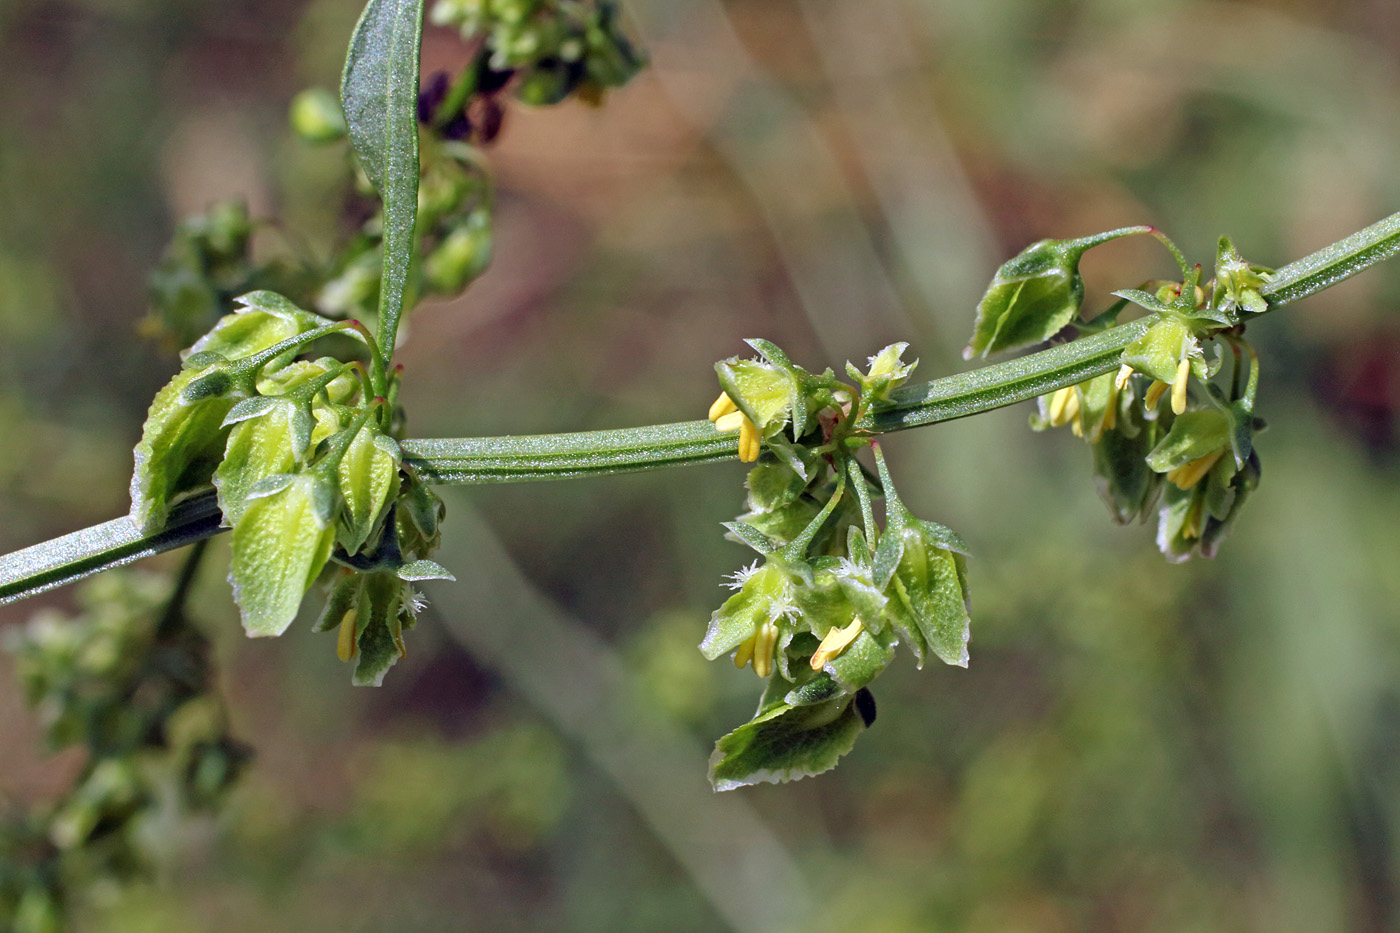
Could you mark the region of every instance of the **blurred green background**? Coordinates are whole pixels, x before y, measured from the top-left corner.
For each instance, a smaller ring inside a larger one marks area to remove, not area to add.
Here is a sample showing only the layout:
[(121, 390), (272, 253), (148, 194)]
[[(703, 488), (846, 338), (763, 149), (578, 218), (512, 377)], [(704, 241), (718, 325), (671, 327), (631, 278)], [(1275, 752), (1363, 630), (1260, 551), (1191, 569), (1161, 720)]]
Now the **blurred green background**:
[[(1094, 494), (1088, 448), (1065, 433), (1031, 435), (1024, 406), (891, 438), (886, 450), (915, 513), (952, 526), (974, 546), (972, 668), (895, 666), (877, 685), (880, 720), (832, 775), (714, 796), (703, 779), (710, 742), (749, 715), (759, 687), (751, 672), (704, 662), (695, 648), (726, 574), (749, 558), (718, 529), (741, 505), (740, 464), (580, 482), (450, 490), (443, 562), (459, 580), (427, 589), (432, 607), (382, 690), (353, 690), (330, 638), (299, 625), (277, 642), (243, 639), (218, 559), (205, 564), (195, 610), (213, 638), (236, 730), (259, 754), (219, 821), (171, 826), (160, 883), (123, 894), (97, 891), (79, 929), (113, 931), (365, 930), (1376, 931), (1400, 928), (1400, 280), (1388, 265), (1263, 321), (1251, 332), (1264, 352), (1262, 484), (1216, 562), (1168, 566), (1145, 527), (1116, 528)], [(456, 436), (601, 428), (697, 418), (716, 394), (711, 362), (764, 335), (811, 369), (864, 358), (891, 340), (910, 339), (924, 379), (957, 370), (977, 297), (997, 264), (1031, 240), (1152, 222), (1207, 264), (1223, 232), (1253, 261), (1278, 266), (1400, 207), (1400, 8), (1390, 0), (1081, 0), (634, 0), (629, 7), (654, 66), (601, 108), (512, 109), (490, 157), (501, 187), (495, 265), (462, 299), (419, 309), (402, 354), (411, 436)], [(138, 334), (148, 274), (179, 218), (236, 195), (267, 219), (262, 245), (293, 235), (324, 256), (347, 227), (338, 202), (342, 158), (287, 139), (284, 108), (303, 85), (334, 85), (359, 4), (353, 0), (0, 0), (0, 548), (10, 550), (124, 513), (131, 454), (148, 403), (177, 360)], [(45, 757), (6, 664), (0, 671), (0, 800), (9, 809), (44, 801), (75, 771), (73, 754)], [(1098, 249), (1084, 262), (1092, 300), (1172, 269), (1155, 243), (1131, 241)], [(453, 67), (464, 57), (455, 34), (428, 33), (424, 68)], [(63, 589), (0, 611), (0, 626), (73, 600)]]

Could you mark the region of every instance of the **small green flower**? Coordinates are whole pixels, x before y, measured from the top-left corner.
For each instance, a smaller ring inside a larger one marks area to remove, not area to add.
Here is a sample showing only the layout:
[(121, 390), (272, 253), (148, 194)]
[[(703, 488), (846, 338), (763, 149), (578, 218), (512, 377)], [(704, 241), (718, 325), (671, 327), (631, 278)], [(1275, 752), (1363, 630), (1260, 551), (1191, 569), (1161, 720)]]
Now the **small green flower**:
[(713, 613), (706, 635), (700, 646), (701, 653), (710, 661), (733, 650), (735, 666), (742, 668), (750, 664), (761, 678), (773, 673), (778, 654), (792, 638), (795, 622), (802, 617), (795, 600), (795, 581), (792, 573), (779, 558), (771, 557), (761, 565), (757, 561), (732, 575), (729, 587), (738, 591)]
[(1269, 269), (1253, 265), (1244, 260), (1227, 237), (1221, 236), (1218, 246), (1213, 301), (1214, 306), (1225, 311), (1237, 311), (1242, 310), (1251, 314), (1261, 314), (1268, 310), (1267, 302), (1259, 291), (1269, 280)]

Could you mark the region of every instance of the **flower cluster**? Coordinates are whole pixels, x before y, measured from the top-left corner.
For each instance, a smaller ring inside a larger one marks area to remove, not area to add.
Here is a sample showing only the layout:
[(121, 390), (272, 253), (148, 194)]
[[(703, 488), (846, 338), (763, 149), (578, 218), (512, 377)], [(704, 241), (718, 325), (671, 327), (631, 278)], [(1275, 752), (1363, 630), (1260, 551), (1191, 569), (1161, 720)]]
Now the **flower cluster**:
[[(882, 455), (876, 446), (876, 476), (858, 461), (854, 452), (870, 442), (854, 427), (861, 415), (889, 404), (889, 393), (909, 377), (914, 365), (901, 362), (905, 344), (891, 346), (872, 359), (865, 374), (847, 364), (854, 386), (840, 383), (829, 370), (817, 376), (795, 365), (772, 343), (754, 340), (760, 359), (723, 361), (716, 366), (724, 391), (710, 412), (718, 430), (740, 431), (740, 459), (754, 464), (747, 478), (747, 510), (726, 527), (731, 538), (758, 551), (761, 559), (730, 577), (733, 594), (713, 615), (700, 649), (711, 660), (730, 653), (738, 667), (750, 666), (767, 683), (755, 718), (719, 740), (711, 765), (711, 779), (719, 790), (756, 782), (789, 780), (829, 769), (874, 719), (875, 706), (867, 685), (892, 662), (899, 644), (907, 645), (920, 666), (931, 656), (953, 665), (966, 666), (969, 623), (963, 544), (949, 529), (912, 517), (895, 492)], [(886, 516), (883, 528), (874, 521), (873, 499), (884, 495)]]
[(472, 94), (492, 95), (507, 87), (526, 104), (541, 105), (558, 103), (573, 94), (596, 103), (605, 89), (624, 85), (645, 63), (643, 55), (622, 29), (619, 6), (612, 0), (438, 0), (430, 14), (432, 24), (457, 28), (466, 40), (479, 40), (479, 51), (450, 98), (457, 105), (449, 118), (455, 120), (462, 105)]
[(7, 632), (5, 642), (30, 705), (37, 710), (51, 750), (83, 744), (89, 755), (68, 791), (40, 810), (0, 823), (0, 927), (12, 930), (59, 930), (77, 892), (99, 884), (121, 882), (144, 874), (152, 859), (152, 827), (176, 810), (207, 811), (218, 805), (250, 756), (247, 747), (230, 736), (227, 718), (213, 690), (206, 639), (185, 619), (179, 593), (172, 599), (169, 584), (156, 576), (118, 571), (89, 580), (79, 589), (79, 614), (69, 617), (50, 610), (36, 614), (26, 626)]
[[(1122, 300), (1098, 320), (1114, 321), (1129, 302), (1152, 312), (1151, 326), (1122, 352), (1120, 369), (1041, 397), (1031, 423), (1038, 430), (1065, 425), (1091, 445), (1100, 492), (1118, 522), (1144, 520), (1155, 511), (1158, 519), (1157, 545), (1170, 560), (1181, 561), (1194, 554), (1212, 557), (1246, 499), (1259, 481), (1259, 461), (1252, 435), (1264, 425), (1253, 413), (1258, 379), (1258, 358), (1242, 336), (1241, 313), (1261, 313), (1267, 306), (1258, 289), (1267, 282), (1267, 271), (1244, 262), (1228, 239), (1220, 239), (1215, 279), (1201, 287), (1201, 267), (1185, 268), (1181, 283), (1161, 283), (1154, 290), (1130, 289), (1114, 293)], [(1221, 342), (1233, 353), (1233, 376), (1227, 391), (1214, 382), (1222, 367)], [(1001, 273), (987, 293), (998, 293)], [(1058, 316), (1040, 332), (1061, 323)]]
[[(437, 545), (442, 507), (437, 497), (404, 468), (394, 432), (398, 373), (385, 373), (372, 341), (356, 323), (335, 323), (301, 309), (271, 292), (244, 295), (240, 311), (224, 317), (188, 351), (184, 369), (156, 396), (143, 430), (132, 485), (132, 520), (145, 529), (159, 528), (177, 502), (215, 488), (224, 524), (233, 528), (230, 579), (246, 631), (255, 636), (279, 636), (295, 618), (305, 594), (331, 561), (345, 568), (332, 594), (333, 618), (323, 617), (321, 627), (339, 627), (341, 659), (358, 658), (356, 683), (376, 683), (403, 652), (402, 629), (413, 624), (416, 601), (411, 582), (450, 575), (426, 558)], [(372, 349), (370, 366), (329, 357), (297, 359), (298, 352), (335, 333), (359, 337)]]

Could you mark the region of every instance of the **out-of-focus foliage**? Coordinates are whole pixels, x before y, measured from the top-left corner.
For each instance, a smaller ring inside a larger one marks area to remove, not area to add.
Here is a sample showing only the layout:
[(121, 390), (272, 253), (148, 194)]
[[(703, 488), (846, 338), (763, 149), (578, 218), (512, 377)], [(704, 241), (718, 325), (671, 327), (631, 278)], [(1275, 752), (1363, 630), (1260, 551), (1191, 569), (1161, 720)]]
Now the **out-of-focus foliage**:
[[(774, 913), (820, 930), (1381, 930), (1393, 927), (1400, 860), (1400, 594), (1397, 271), (1384, 267), (1250, 328), (1266, 360), (1267, 476), (1217, 560), (1168, 568), (1141, 531), (1109, 527), (1085, 474), (1091, 453), (1072, 438), (1025, 432), (1028, 407), (900, 435), (884, 445), (911, 511), (944, 520), (968, 538), (976, 627), (971, 668), (918, 675), (898, 662), (882, 678), (882, 716), (836, 773), (782, 788), (748, 788), (720, 799), (674, 782), (659, 763), (623, 782), (598, 762), (647, 730), (641, 721), (566, 716), (550, 698), (591, 710), (571, 686), (610, 669), (695, 746), (752, 711), (752, 675), (708, 666), (694, 650), (723, 576), (743, 554), (716, 533), (743, 487), (740, 466), (452, 494), (453, 515), (478, 507), (516, 564), (604, 654), (533, 642), (540, 620), (507, 601), (468, 543), (444, 544), (460, 583), (433, 587), (417, 643), (384, 691), (355, 693), (324, 643), (297, 626), (282, 645), (242, 642), (214, 547), (194, 604), (216, 644), (236, 735), (255, 736), (260, 757), (217, 830), (188, 835), (166, 882), (90, 908), (80, 930), (445, 929), (696, 930), (741, 927), (708, 877), (757, 844), (740, 835), (705, 861), (641, 807), (640, 786), (711, 822), (740, 794), (753, 832), (771, 830), (807, 888), (763, 877)], [(1387, 2), (1283, 3), (822, 0), (703, 3), (650, 0), (626, 8), (644, 26), (654, 67), (600, 109), (517, 110), (490, 159), (499, 181), (493, 267), (462, 299), (421, 310), (401, 352), (413, 436), (571, 430), (688, 419), (715, 395), (709, 361), (740, 352), (739, 336), (762, 333), (820, 369), (908, 339), (926, 377), (953, 370), (980, 292), (999, 264), (1031, 241), (1147, 222), (1171, 230), (1190, 256), (1209, 259), (1222, 232), (1250, 259), (1277, 266), (1395, 209), (1397, 10)], [(284, 232), (256, 222), (275, 213), (320, 257), (366, 222), (364, 207), (325, 196), (344, 180), (340, 153), (283, 140), (287, 102), (306, 84), (333, 85), (356, 10), (344, 3), (17, 2), (0, 6), (0, 425), (0, 544), (9, 549), (124, 512), (131, 444), (174, 358), (136, 333), (147, 304), (146, 281), (180, 220), (233, 197), (248, 202), (253, 256), (278, 253)], [(74, 763), (35, 758), (17, 683), (9, 684), (0, 792), (18, 807), (59, 799)], [(1151, 242), (1095, 249), (1081, 264), (1090, 303), (1144, 264), (1172, 273)], [(425, 71), (461, 66), (460, 35), (428, 31)], [(557, 680), (532, 682), (507, 660), (531, 649), (559, 663)], [(5, 624), (22, 625), (32, 604), (0, 610)], [(678, 693), (672, 667), (695, 681)]]

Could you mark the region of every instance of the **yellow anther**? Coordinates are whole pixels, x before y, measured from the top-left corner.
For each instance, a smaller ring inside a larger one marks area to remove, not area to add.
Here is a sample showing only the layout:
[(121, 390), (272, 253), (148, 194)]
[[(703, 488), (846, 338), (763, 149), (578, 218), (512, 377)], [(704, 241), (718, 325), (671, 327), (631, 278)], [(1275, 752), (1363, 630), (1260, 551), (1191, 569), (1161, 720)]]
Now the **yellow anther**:
[(756, 639), (756, 635), (749, 638), (737, 647), (734, 656), (734, 663), (737, 668), (742, 669), (749, 663), (753, 656)]
[(771, 622), (767, 622), (759, 627), (754, 640), (752, 664), (756, 674), (761, 677), (767, 677), (772, 673), (774, 666), (774, 652), (779, 636), (779, 632), (777, 626)]
[(1149, 411), (1155, 408), (1162, 396), (1168, 388), (1168, 384), (1158, 380), (1154, 380), (1147, 390), (1145, 394), (1144, 402), (1146, 407)]
[(1115, 383), (1115, 388), (1110, 394), (1107, 406), (1105, 410), (1099, 432), (1100, 437), (1102, 432), (1112, 430), (1116, 425), (1116, 421), (1119, 403), (1119, 390), (1122, 388)]
[(1181, 527), (1181, 537), (1188, 540), (1197, 539), (1201, 536), (1204, 505), (1204, 497), (1197, 497), (1190, 507)]
[(1115, 379), (1115, 388), (1120, 391), (1125, 388), (1133, 372), (1132, 367), (1123, 363)]
[(337, 655), (340, 661), (348, 662), (356, 656), (357, 650), (357, 615), (356, 611), (352, 610), (346, 613), (338, 627), (337, 642)]
[(1190, 369), (1190, 363), (1188, 358), (1183, 358), (1178, 365), (1176, 373), (1176, 378), (1172, 386), (1172, 408), (1174, 413), (1179, 415), (1185, 412), (1187, 403), (1187, 386)]
[(736, 410), (723, 415), (715, 420), (716, 429), (721, 432), (728, 432), (741, 429), (746, 417), (743, 413)]
[(741, 414), (742, 420), (740, 428), (739, 457), (742, 462), (753, 462), (758, 459), (761, 448), (761, 437), (757, 428), (747, 417)]
[(726, 392), (722, 392), (716, 400), (710, 407), (708, 417), (711, 422), (717, 422), (724, 416), (737, 411), (737, 407), (733, 400)]
[(1225, 449), (1221, 448), (1205, 456), (1191, 461), (1168, 472), (1166, 478), (1183, 491), (1191, 488), (1207, 475), (1224, 453)]
[(857, 617), (848, 625), (842, 628), (833, 627), (825, 636), (811, 659), (810, 665), (813, 671), (819, 671), (830, 660), (841, 653), (860, 633), (863, 629), (863, 622)]
[(1078, 414), (1079, 406), (1078, 396), (1074, 386), (1060, 389), (1052, 395), (1048, 410), (1051, 427), (1059, 427), (1069, 422)]

